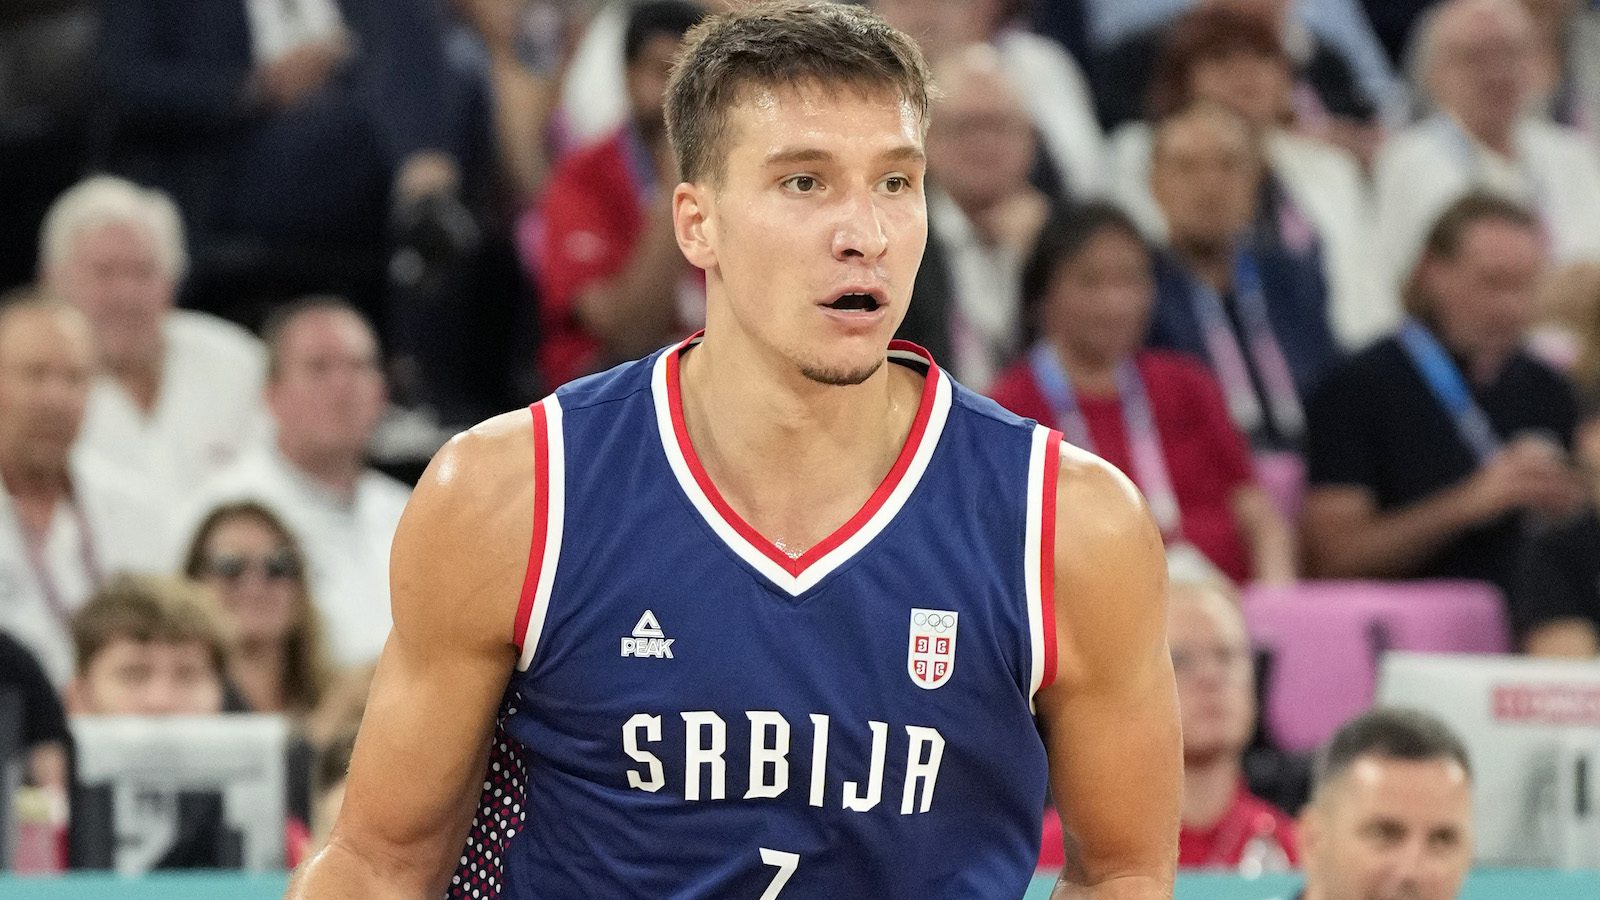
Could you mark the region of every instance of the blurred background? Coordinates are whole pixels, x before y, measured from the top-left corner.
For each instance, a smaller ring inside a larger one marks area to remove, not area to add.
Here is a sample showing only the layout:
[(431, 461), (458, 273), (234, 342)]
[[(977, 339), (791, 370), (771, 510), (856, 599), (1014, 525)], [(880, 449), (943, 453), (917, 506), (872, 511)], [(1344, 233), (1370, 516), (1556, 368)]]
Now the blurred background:
[[(901, 336), (926, 346), (964, 384), (1102, 454), (1138, 483), (1167, 539), (1174, 594), (1169, 632), (1187, 732), (1183, 866), (1253, 876), (1297, 868), (1315, 752), (1375, 703), (1426, 708), (1463, 739), (1472, 757), (1477, 867), (1600, 871), (1600, 4), (1579, 0), (880, 0), (869, 5), (922, 43), (941, 87), (927, 136), (929, 244)], [(454, 431), (692, 332), (704, 322), (704, 281), (678, 254), (667, 213), (676, 174), (662, 119), (662, 91), (683, 32), (722, 4), (664, 0), (8, 0), (0, 8), (0, 699), (0, 866), (17, 875), (210, 869), (282, 873), (326, 839), (375, 660), (388, 631), (387, 550), (410, 485)], [(1060, 866), (1059, 819), (1048, 813), (1040, 867)]]

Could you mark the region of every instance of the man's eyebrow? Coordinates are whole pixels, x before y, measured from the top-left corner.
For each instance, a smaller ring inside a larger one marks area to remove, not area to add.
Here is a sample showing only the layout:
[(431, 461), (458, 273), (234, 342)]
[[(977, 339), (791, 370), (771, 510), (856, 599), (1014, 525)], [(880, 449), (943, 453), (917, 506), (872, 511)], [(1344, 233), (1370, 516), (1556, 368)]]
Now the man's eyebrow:
[[(763, 162), (768, 166), (804, 163), (825, 163), (835, 161), (835, 154), (825, 149), (803, 147), (778, 150), (768, 155)], [(926, 162), (926, 156), (922, 148), (908, 144), (893, 148), (882, 153), (878, 158), (890, 162)]]
[(887, 161), (896, 162), (909, 162), (926, 163), (926, 155), (922, 148), (910, 144), (897, 147), (885, 152), (881, 158)]

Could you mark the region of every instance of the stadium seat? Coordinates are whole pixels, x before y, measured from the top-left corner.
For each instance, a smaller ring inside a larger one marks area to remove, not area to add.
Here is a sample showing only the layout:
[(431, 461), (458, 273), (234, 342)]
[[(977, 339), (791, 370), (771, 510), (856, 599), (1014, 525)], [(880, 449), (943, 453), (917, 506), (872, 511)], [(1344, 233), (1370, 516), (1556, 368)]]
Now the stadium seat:
[(1280, 750), (1310, 752), (1326, 741), (1341, 723), (1369, 707), (1374, 695), (1377, 660), (1385, 650), (1474, 653), (1506, 652), (1511, 642), (1500, 591), (1488, 584), (1466, 581), (1367, 582), (1357, 581), (1311, 581), (1284, 587), (1252, 586), (1244, 591), (1243, 610), (1253, 642), (1271, 654), (1273, 663), (1262, 715), (1273, 742)]

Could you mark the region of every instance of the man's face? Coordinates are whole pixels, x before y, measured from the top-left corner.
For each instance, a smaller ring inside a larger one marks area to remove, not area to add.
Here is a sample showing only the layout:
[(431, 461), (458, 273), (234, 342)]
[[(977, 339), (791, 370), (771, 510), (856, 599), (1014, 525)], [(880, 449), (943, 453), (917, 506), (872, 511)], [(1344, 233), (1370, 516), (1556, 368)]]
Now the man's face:
[(222, 681), (207, 647), (200, 643), (143, 642), (119, 637), (106, 645), (91, 661), (79, 679), (75, 712), (110, 715), (206, 715), (220, 713), (222, 706)]
[(278, 427), (281, 441), (312, 453), (361, 457), (380, 419), (387, 396), (380, 368), (376, 340), (366, 323), (346, 310), (317, 309), (302, 313), (290, 322), (279, 338), (279, 370), (267, 390), (268, 403)]
[(109, 223), (88, 229), (73, 238), (65, 263), (49, 272), (50, 287), (64, 299), (78, 307), (88, 319), (94, 334), (96, 350), (103, 364), (111, 368), (149, 364), (159, 359), (162, 347), (161, 325), (174, 303), (176, 285), (170, 273), (163, 269), (154, 239), (144, 230), (129, 223)]
[(1532, 58), (1536, 46), (1528, 18), (1514, 5), (1498, 8), (1475, 4), (1445, 13), (1449, 18), (1439, 24), (1429, 83), (1439, 106), (1453, 114), (1471, 132), (1504, 131), (1522, 115), (1531, 91)]
[(12, 311), (0, 325), (0, 453), (34, 471), (58, 471), (64, 468), (82, 423), (93, 370), (91, 339), (82, 319), (70, 310), (31, 308)]
[(708, 179), (677, 189), (675, 212), (679, 241), (690, 261), (708, 272), (708, 331), (739, 334), (738, 342), (755, 345), (817, 383), (858, 384), (882, 366), (889, 341), (905, 313), (927, 238), (923, 151), (918, 116), (910, 105), (885, 92), (811, 86), (752, 90), (729, 111), (724, 168), (720, 185)]
[(1178, 690), (1185, 759), (1193, 763), (1209, 763), (1221, 757), (1238, 756), (1247, 744), (1255, 722), (1252, 661), (1249, 642), (1240, 615), (1231, 608), (1231, 600), (1205, 588), (1182, 585), (1173, 587), (1169, 603), (1168, 638)]
[(959, 74), (932, 114), (927, 141), (929, 168), (939, 187), (964, 207), (982, 209), (1026, 189), (1036, 153), (1036, 142), (1029, 117), (1014, 92), (998, 71), (969, 69)]
[(1521, 345), (1526, 331), (1539, 312), (1538, 288), (1544, 269), (1544, 253), (1539, 236), (1534, 230), (1508, 221), (1482, 220), (1468, 227), (1453, 258), (1430, 257), (1422, 263), (1423, 288), (1433, 300), (1440, 327), (1459, 349), (1504, 354)]
[(1359, 759), (1309, 807), (1302, 817), (1300, 833), (1308, 879), (1308, 896), (1321, 900), (1449, 900), (1456, 897), (1469, 869), (1472, 853), (1470, 782), (1459, 763), (1445, 759), (1414, 761), (1367, 756)]
[(1088, 240), (1078, 252), (1060, 264), (1048, 286), (1045, 301), (1046, 330), (1054, 338), (1079, 351), (1107, 361), (1119, 360), (1142, 346), (1154, 300), (1154, 281), (1149, 253), (1144, 244), (1118, 228), (1105, 228)]
[(652, 138), (664, 132), (664, 108), (666, 87), (669, 79), (674, 56), (679, 47), (680, 41), (670, 34), (658, 33), (647, 38), (640, 48), (639, 56), (626, 67), (626, 87), (633, 120), (645, 135)]
[(1197, 110), (1164, 124), (1154, 152), (1151, 176), (1152, 190), (1165, 215), (1172, 241), (1212, 247), (1229, 247), (1254, 218), (1261, 172), (1252, 137), (1244, 123), (1220, 111)]

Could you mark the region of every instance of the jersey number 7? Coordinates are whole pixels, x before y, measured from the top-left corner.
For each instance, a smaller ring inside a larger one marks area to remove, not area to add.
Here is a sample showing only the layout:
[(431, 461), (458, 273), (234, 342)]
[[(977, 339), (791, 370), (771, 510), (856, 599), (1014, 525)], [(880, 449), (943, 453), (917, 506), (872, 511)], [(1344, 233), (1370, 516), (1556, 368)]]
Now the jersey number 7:
[(759, 847), (763, 863), (774, 867), (778, 870), (760, 900), (777, 900), (782, 890), (797, 868), (800, 858), (798, 854)]

